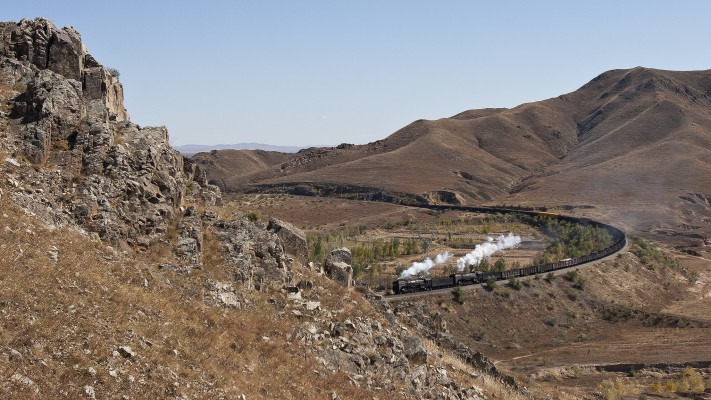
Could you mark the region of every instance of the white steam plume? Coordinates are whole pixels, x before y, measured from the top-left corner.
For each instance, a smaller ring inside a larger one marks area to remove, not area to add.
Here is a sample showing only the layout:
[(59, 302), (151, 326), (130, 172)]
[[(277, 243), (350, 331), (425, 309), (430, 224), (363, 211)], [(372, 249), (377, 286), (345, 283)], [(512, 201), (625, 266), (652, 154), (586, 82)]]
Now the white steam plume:
[(472, 265), (477, 266), (485, 258), (489, 257), (498, 251), (518, 246), (521, 242), (521, 237), (510, 233), (506, 236), (500, 235), (495, 243), (492, 237), (487, 237), (487, 242), (475, 246), (474, 250), (457, 260), (457, 267), (459, 272), (464, 271), (465, 268)]
[(407, 269), (400, 274), (399, 279), (405, 279), (416, 275), (420, 273), (429, 271), (433, 267), (440, 264), (444, 263), (453, 256), (449, 252), (445, 252), (436, 256), (434, 260), (428, 257), (424, 261), (420, 262), (415, 262)]

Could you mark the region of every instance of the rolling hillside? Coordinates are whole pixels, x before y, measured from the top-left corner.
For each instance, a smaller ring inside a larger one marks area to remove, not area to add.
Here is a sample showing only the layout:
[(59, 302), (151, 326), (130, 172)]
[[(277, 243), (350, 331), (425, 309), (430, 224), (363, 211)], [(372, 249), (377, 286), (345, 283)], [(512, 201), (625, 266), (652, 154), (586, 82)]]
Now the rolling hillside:
[(431, 201), (458, 202), (466, 204), (497, 203), (557, 206), (583, 206), (637, 231), (676, 237), (697, 247), (703, 247), (711, 230), (711, 174), (711, 71), (674, 72), (639, 67), (605, 72), (574, 92), (550, 99), (521, 105), (511, 109), (489, 109), (465, 111), (452, 117), (433, 121), (419, 119), (382, 140), (368, 144), (308, 149), (293, 155), (284, 155), (283, 161), (257, 168), (224, 153), (225, 162), (221, 152), (197, 156), (215, 163), (206, 167), (209, 179), (219, 182), (226, 191), (246, 191), (255, 185), (296, 184), (324, 183), (368, 187), (417, 194)]

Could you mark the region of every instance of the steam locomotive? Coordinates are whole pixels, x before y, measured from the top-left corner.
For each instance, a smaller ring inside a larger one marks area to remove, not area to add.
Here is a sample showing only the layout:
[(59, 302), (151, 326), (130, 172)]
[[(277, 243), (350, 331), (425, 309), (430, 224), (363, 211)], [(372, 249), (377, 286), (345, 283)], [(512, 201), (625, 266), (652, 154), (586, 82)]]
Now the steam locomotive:
[(405, 279), (399, 279), (393, 282), (393, 294), (400, 294), (441, 289), (484, 283), (492, 278), (496, 281), (551, 272), (557, 270), (574, 266), (603, 258), (620, 250), (625, 246), (626, 240), (624, 234), (615, 228), (609, 227), (613, 232), (614, 244), (607, 248), (579, 257), (566, 259), (550, 263), (502, 271), (473, 272), (465, 273), (456, 273), (446, 277), (421, 278), (409, 280)]
[(481, 207), (446, 205), (417, 205), (417, 207), (440, 211), (449, 210), (455, 210), (480, 213), (501, 214), (517, 214), (554, 219), (580, 224), (597, 226), (605, 229), (613, 237), (612, 245), (604, 249), (578, 257), (565, 259), (550, 263), (502, 271), (473, 272), (452, 274), (448, 277), (438, 277), (410, 279), (399, 279), (393, 282), (392, 290), (394, 295), (456, 287), (483, 283), (492, 278), (496, 281), (545, 273), (582, 264), (603, 258), (620, 251), (626, 244), (626, 237), (623, 231), (610, 225), (585, 218), (581, 218), (540, 211), (531, 211), (494, 207)]

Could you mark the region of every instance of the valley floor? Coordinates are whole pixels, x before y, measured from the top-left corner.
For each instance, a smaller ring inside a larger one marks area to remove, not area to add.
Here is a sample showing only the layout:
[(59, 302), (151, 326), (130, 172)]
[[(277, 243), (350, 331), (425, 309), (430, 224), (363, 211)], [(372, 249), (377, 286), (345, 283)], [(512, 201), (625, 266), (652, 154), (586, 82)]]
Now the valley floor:
[[(617, 383), (618, 391), (668, 398), (684, 393), (681, 389), (670, 390), (666, 387), (683, 381), (683, 367), (690, 366), (707, 381), (711, 375), (711, 302), (711, 263), (699, 257), (676, 253), (660, 243), (658, 249), (662, 262), (649, 262), (634, 242), (627, 251), (612, 259), (578, 271), (583, 287), (577, 287), (563, 276), (550, 281), (540, 278), (525, 278), (525, 284), (517, 290), (502, 284), (492, 291), (477, 289), (467, 292), (464, 304), (456, 302), (450, 293), (409, 300), (396, 306), (404, 319), (416, 325), (423, 324), (434, 315), (445, 323), (446, 331), (472, 348), (481, 351), (518, 378), (540, 396), (561, 390), (578, 399)], [(366, 224), (373, 229), (389, 222), (410, 219), (426, 221), (432, 217), (425, 212), (393, 205), (323, 198), (255, 196), (238, 198), (232, 205), (237, 208), (247, 204), (264, 216), (271, 215), (293, 221), (312, 234), (320, 234)]]

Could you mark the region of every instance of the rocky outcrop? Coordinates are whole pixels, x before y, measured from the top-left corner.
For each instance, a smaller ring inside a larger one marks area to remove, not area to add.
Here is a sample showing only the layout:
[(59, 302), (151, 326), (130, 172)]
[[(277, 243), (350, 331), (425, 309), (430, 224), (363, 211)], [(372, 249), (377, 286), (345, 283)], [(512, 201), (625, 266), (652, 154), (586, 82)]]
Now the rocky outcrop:
[[(434, 353), (429, 357), (421, 339), (412, 335), (397, 325), (384, 324), (374, 318), (362, 316), (352, 318), (344, 317), (340, 313), (308, 306), (314, 302), (304, 301), (300, 297), (283, 306), (302, 321), (298, 328), (286, 338), (289, 342), (300, 343), (310, 353), (314, 353), (318, 362), (332, 372), (339, 372), (347, 375), (351, 384), (370, 388), (377, 387), (387, 390), (395, 390), (399, 382), (405, 382), (408, 390), (406, 394), (414, 398), (441, 399), (460, 399), (481, 400), (485, 395), (475, 386), (465, 387), (449, 376), (447, 369), (437, 364), (437, 360), (444, 356), (440, 353)], [(305, 290), (303, 296), (307, 299), (314, 297), (318, 287), (313, 290)]]
[(419, 337), (415, 336), (408, 336), (403, 336), (403, 352), (410, 362), (417, 364), (425, 364), (427, 361), (427, 352), (423, 346), (422, 341)]
[(349, 249), (345, 248), (334, 249), (326, 258), (324, 262), (324, 268), (327, 275), (333, 280), (347, 288), (353, 286), (353, 270), (351, 265), (352, 261), (352, 255)]
[(259, 222), (244, 218), (239, 221), (228, 221), (220, 220), (213, 223), (212, 228), (216, 233), (222, 247), (226, 254), (226, 260), (233, 268), (233, 273), (236, 282), (257, 290), (262, 290), (271, 283), (280, 284), (290, 282), (292, 278), (291, 269), (280, 239), (276, 234), (268, 230)]
[(270, 218), (267, 229), (277, 234), (277, 235), (282, 241), (285, 251), (295, 257), (304, 264), (308, 259), (308, 250), (306, 236), (302, 230), (287, 222), (279, 220), (275, 218)]
[[(400, 322), (414, 327), (443, 348), (449, 349), (459, 358), (476, 369), (496, 378), (511, 388), (523, 392), (527, 391), (513, 377), (501, 371), (481, 352), (473, 350), (453, 337), (446, 329), (446, 324), (438, 317), (438, 313), (431, 310), (427, 304), (412, 302), (399, 302), (393, 310), (388, 303), (383, 301), (379, 303), (382, 312), (396, 316)], [(415, 337), (408, 346), (410, 358), (417, 362), (421, 361), (422, 352), (418, 350), (417, 342), (419, 338)]]
[(18, 199), (29, 204), (47, 203), (48, 220), (78, 222), (81, 226), (105, 240), (143, 246), (163, 240), (178, 220), (182, 243), (178, 247), (178, 256), (190, 265), (199, 265), (200, 236), (197, 221), (193, 221), (179, 209), (187, 195), (209, 204), (219, 200), (219, 192), (206, 183), (204, 174), (193, 163), (187, 162), (169, 145), (166, 127), (141, 127), (131, 122), (123, 104), (123, 88), (115, 71), (104, 67), (91, 56), (83, 45), (79, 33), (72, 28), (57, 29), (51, 22), (41, 19), (0, 23), (0, 92), (9, 111), (6, 121), (7, 126), (2, 148), (22, 164), (34, 165), (34, 169), (24, 171), (26, 190), (15, 194)]
[(176, 255), (184, 261), (189, 266), (193, 267), (202, 265), (203, 235), (202, 220), (198, 215), (194, 206), (190, 206), (184, 213), (177, 225), (177, 230), (178, 236), (176, 246)]
[[(123, 88), (114, 71), (104, 67), (91, 56), (83, 45), (79, 33), (69, 26), (59, 30), (49, 21), (42, 19), (23, 20), (19, 23), (0, 23), (1, 36), (0, 55), (9, 60), (17, 60), (27, 69), (18, 82), (28, 87), (13, 112), (17, 116), (21, 116), (26, 122), (22, 128), (27, 144), (24, 154), (34, 163), (47, 161), (53, 148), (71, 147), (73, 140), (72, 136), (82, 131), (95, 133), (107, 130), (109, 121), (120, 122), (130, 120), (123, 103)], [(57, 74), (66, 79), (56, 79)], [(26, 72), (35, 72), (34, 77)]]
[(79, 33), (73, 27), (65, 27), (59, 30), (48, 20), (39, 18), (34, 20), (23, 20), (18, 23), (8, 22), (0, 24), (0, 56), (27, 62), (40, 70), (48, 70), (79, 83), (82, 87), (83, 97), (88, 100), (99, 100), (106, 106), (109, 116), (112, 120), (122, 121), (130, 119), (123, 103), (123, 88), (116, 75), (115, 70), (106, 69), (91, 56), (83, 44)]

